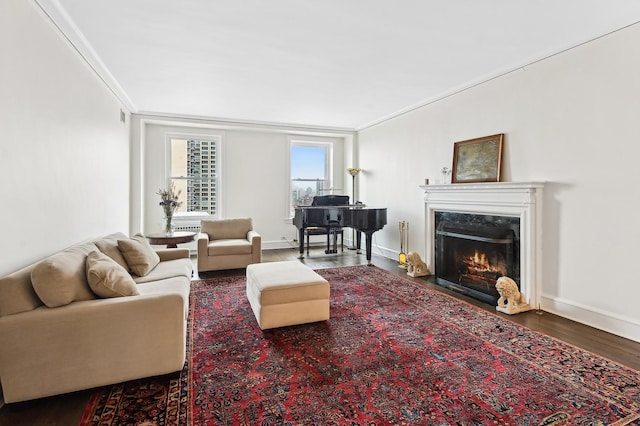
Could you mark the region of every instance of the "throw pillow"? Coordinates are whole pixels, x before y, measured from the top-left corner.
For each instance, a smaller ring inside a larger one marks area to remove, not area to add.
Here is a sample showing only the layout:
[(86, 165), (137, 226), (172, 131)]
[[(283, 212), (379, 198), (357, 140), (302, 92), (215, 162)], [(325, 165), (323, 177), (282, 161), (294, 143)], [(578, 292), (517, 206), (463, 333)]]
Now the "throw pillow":
[(87, 277), (90, 288), (99, 296), (105, 298), (139, 295), (139, 292), (133, 278), (129, 275), (128, 271), (107, 255), (98, 251), (90, 252), (86, 260)]
[(139, 276), (144, 276), (159, 264), (160, 259), (157, 253), (156, 253), (142, 234), (137, 234), (129, 239), (123, 240), (118, 240), (118, 245), (127, 263), (130, 270), (135, 274)]
[(72, 251), (64, 251), (53, 255), (37, 264), (31, 272), (31, 279), (33, 288), (40, 299), (46, 306), (52, 308), (66, 305), (74, 301), (96, 299), (89, 287), (86, 276), (86, 254)]
[(93, 242), (100, 251), (108, 256), (116, 262), (125, 269), (128, 269), (128, 265), (120, 250), (118, 246), (118, 240), (109, 238), (106, 238)]

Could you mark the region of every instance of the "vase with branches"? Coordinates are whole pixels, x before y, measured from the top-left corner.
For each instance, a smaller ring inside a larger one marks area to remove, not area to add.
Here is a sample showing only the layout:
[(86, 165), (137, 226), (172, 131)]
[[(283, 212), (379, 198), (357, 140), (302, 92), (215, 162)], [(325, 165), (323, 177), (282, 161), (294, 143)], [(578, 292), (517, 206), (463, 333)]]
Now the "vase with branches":
[(164, 226), (164, 230), (165, 234), (170, 235), (173, 233), (173, 225), (172, 220), (175, 210), (182, 205), (182, 202), (178, 200), (182, 190), (176, 190), (173, 182), (168, 189), (160, 189), (157, 193), (161, 199), (159, 205), (163, 208), (165, 221)]

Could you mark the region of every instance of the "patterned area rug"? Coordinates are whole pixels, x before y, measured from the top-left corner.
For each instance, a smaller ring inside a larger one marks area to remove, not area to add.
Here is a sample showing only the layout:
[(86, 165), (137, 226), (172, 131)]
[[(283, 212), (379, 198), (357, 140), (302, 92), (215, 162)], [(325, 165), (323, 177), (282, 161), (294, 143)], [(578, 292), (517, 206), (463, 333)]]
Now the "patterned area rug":
[(135, 381), (98, 389), (89, 401), (81, 425), (259, 425), (358, 425), (415, 424), (438, 425), (640, 425), (640, 373), (519, 325), (376, 267), (355, 266), (317, 270), (331, 283), (331, 319), (327, 321), (261, 332), (245, 296), (245, 277), (219, 278), (192, 282), (187, 363), (181, 373)]

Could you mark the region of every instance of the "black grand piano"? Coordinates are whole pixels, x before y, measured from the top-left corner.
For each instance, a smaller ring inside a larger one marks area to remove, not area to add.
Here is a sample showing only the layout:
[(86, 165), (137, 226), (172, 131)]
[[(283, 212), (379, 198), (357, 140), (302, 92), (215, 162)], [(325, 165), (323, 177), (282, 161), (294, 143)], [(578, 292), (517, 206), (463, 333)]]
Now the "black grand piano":
[(296, 208), (293, 223), (299, 231), (300, 258), (304, 258), (304, 239), (305, 229), (309, 227), (324, 227), (329, 234), (332, 228), (352, 227), (357, 231), (357, 248), (360, 249), (361, 233), (365, 233), (366, 245), (366, 259), (371, 266), (372, 234), (383, 228), (387, 221), (387, 208), (371, 208), (361, 204), (349, 205), (349, 197), (337, 195), (315, 196), (311, 206), (301, 206)]

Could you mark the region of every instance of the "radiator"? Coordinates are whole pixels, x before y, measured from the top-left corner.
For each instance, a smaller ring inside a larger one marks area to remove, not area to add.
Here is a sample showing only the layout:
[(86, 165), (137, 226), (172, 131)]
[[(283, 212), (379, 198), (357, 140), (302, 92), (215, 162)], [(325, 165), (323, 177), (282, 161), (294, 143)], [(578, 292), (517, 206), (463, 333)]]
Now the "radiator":
[(174, 231), (184, 231), (200, 233), (200, 225), (198, 224), (174, 224)]
[(201, 220), (211, 218), (211, 216), (205, 213), (201, 212), (184, 212), (175, 216), (173, 221), (174, 231), (185, 232), (192, 232), (199, 233), (201, 229)]

